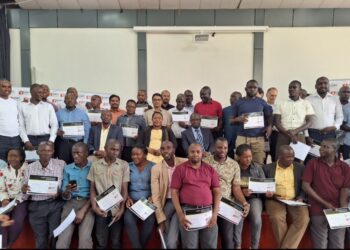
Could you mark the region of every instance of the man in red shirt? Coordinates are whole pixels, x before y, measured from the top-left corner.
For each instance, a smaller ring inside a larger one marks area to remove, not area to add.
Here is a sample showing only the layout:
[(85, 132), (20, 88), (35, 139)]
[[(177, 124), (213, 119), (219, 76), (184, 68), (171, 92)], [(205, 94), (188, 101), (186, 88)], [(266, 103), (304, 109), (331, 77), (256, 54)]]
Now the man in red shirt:
[[(199, 242), (202, 249), (213, 249), (217, 248), (217, 238), (218, 232), (217, 221), (217, 217), (221, 195), (219, 180), (216, 171), (211, 166), (204, 162), (202, 162), (202, 149), (201, 145), (193, 143), (190, 146), (188, 150), (188, 158), (189, 160), (179, 165), (175, 170), (172, 177), (171, 186), (171, 192), (173, 204), (176, 210), (179, 219), (182, 244), (183, 249), (195, 249), (199, 248)], [(207, 209), (207, 207), (212, 207), (212, 214), (208, 222), (207, 227), (195, 230), (191, 230), (191, 224), (184, 212), (193, 209)]]
[(350, 169), (345, 162), (340, 161), (337, 157), (337, 152), (339, 145), (335, 138), (324, 139), (321, 144), (320, 151), (320, 157), (313, 159), (308, 162), (303, 174), (302, 181), (303, 179), (303, 189), (309, 197), (310, 204), (311, 232), (313, 247), (316, 249), (324, 249), (328, 248), (333, 249), (344, 249), (345, 228), (337, 229), (330, 229), (328, 225), (327, 220), (323, 212), (324, 209), (335, 209), (341, 207), (347, 207), (348, 189), (350, 186)]
[(194, 113), (199, 113), (202, 117), (205, 116), (216, 118), (218, 119), (217, 127), (211, 128), (214, 138), (215, 139), (221, 136), (219, 133), (221, 132), (222, 128), (222, 118), (223, 114), (222, 105), (218, 102), (212, 99), (211, 96), (211, 91), (210, 87), (206, 86), (204, 86), (200, 91), (200, 97), (202, 101), (197, 103), (194, 108)]

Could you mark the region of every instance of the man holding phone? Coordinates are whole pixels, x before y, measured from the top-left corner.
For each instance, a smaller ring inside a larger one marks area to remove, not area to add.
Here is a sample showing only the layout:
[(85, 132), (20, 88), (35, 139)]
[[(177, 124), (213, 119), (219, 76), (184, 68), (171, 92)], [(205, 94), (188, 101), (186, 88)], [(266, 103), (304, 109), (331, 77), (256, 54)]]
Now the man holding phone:
[(75, 162), (65, 166), (62, 187), (62, 198), (67, 201), (64, 206), (61, 216), (61, 222), (65, 219), (74, 208), (76, 215), (76, 217), (74, 222), (60, 234), (56, 246), (59, 249), (69, 249), (70, 247), (72, 237), (76, 225), (79, 226), (79, 248), (86, 248), (90, 249), (93, 248), (93, 243), (91, 234), (94, 224), (94, 215), (91, 209), (90, 196), (90, 183), (87, 177), (91, 167), (91, 162), (87, 161), (88, 153), (88, 145), (82, 142), (78, 142), (72, 146), (72, 155)]

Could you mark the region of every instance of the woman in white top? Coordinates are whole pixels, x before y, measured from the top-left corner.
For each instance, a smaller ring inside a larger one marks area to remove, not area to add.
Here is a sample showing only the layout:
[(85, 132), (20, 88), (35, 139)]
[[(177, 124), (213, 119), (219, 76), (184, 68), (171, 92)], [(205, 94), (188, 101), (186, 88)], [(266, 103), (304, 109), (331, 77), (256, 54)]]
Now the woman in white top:
[(13, 208), (9, 214), (8, 214), (14, 222), (13, 222), (12, 226), (6, 228), (2, 227), (0, 229), (0, 234), (2, 234), (2, 244), (3, 248), (10, 248), (12, 244), (16, 241), (22, 231), (24, 220), (27, 214), (27, 202), (22, 200), (22, 193), (21, 188), (23, 184), (24, 172), (28, 165), (25, 161), (25, 151), (21, 148), (14, 149), (9, 149), (6, 155), (8, 165), (4, 168), (0, 169), (0, 197), (2, 209), (8, 205), (11, 201), (16, 200), (17, 205)]

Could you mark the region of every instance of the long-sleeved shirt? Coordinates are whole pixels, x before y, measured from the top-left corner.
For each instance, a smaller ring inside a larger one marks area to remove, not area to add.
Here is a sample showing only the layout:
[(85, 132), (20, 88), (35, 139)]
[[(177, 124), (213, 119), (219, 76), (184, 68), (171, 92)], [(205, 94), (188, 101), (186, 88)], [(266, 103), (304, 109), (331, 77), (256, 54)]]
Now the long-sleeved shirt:
[[(126, 114), (118, 118), (117, 125), (121, 127), (123, 126), (121, 125), (137, 125), (138, 127), (138, 134), (139, 136), (141, 132), (145, 130), (146, 126), (144, 116), (139, 115), (135, 115), (129, 116)], [(124, 146), (128, 147), (132, 147), (136, 145), (137, 139), (132, 138), (124, 137)]]
[(315, 117), (312, 121), (310, 128), (317, 129), (323, 129), (326, 127), (335, 126), (338, 130), (343, 122), (343, 115), (342, 106), (340, 102), (338, 97), (333, 96), (329, 93), (322, 99), (317, 93), (311, 95), (306, 98), (311, 104), (313, 108), (315, 113)]
[[(83, 122), (84, 130), (84, 136), (83, 138), (84, 143), (88, 143), (89, 133), (91, 126), (89, 118), (87, 114), (84, 110), (77, 108), (76, 108), (72, 110), (68, 110), (67, 108), (62, 108), (64, 109), (61, 109), (56, 113), (59, 125), (59, 126), (62, 130), (62, 124), (64, 123), (79, 122)], [(78, 140), (82, 139), (81, 137), (70, 137), (70, 139)]]
[(19, 170), (18, 168), (18, 172), (16, 177), (16, 170), (11, 166), (7, 166), (0, 170), (0, 201), (7, 199), (15, 199), (21, 202), (23, 201), (22, 191), (21, 190), (23, 183), (24, 177), (24, 173), (29, 165), (25, 162)]
[(19, 118), (20, 132), (20, 136), (23, 142), (29, 142), (28, 135), (32, 135), (37, 136), (50, 134), (49, 140), (55, 142), (58, 125), (57, 118), (54, 109), (51, 104), (42, 101), (35, 105), (31, 102), (27, 103), (20, 103), (19, 108)]

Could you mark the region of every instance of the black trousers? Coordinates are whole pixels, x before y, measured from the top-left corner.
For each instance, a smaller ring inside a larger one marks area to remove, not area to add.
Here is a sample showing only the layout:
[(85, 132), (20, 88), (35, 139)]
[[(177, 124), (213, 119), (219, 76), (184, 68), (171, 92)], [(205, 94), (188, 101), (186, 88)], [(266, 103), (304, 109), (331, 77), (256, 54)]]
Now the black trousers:
[(12, 148), (21, 148), (22, 146), (22, 142), (20, 136), (11, 137), (3, 136), (0, 135), (0, 159), (6, 161), (7, 161), (6, 156), (7, 151)]
[(55, 143), (55, 156), (59, 159), (64, 160), (66, 163), (67, 164), (73, 163), (74, 161), (72, 154), (72, 146), (78, 142), (82, 142), (84, 140), (81, 140), (77, 141), (60, 137), (57, 137)]

